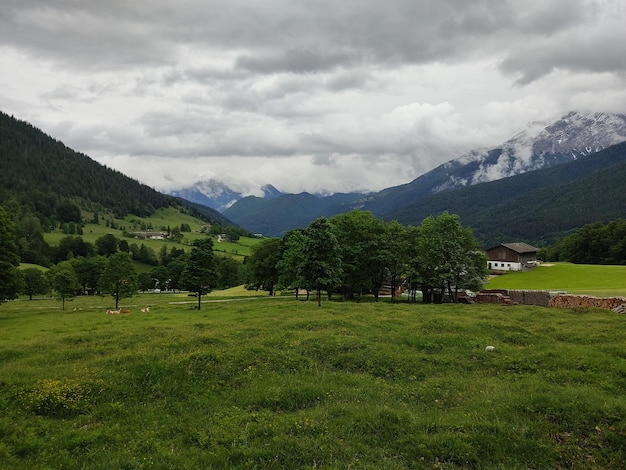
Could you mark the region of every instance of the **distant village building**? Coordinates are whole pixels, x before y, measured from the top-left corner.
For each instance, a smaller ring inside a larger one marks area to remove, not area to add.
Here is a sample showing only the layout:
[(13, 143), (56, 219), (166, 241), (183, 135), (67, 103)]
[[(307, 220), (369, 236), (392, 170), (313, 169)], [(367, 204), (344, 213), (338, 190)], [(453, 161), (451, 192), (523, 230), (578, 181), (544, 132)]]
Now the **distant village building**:
[(158, 240), (162, 240), (166, 239), (168, 234), (164, 232), (142, 231), (144, 232), (134, 232), (133, 234), (135, 238), (147, 240), (147, 239)]
[(518, 271), (534, 267), (537, 263), (537, 255), (538, 249), (521, 241), (516, 243), (503, 243), (485, 251), (488, 258), (488, 267), (490, 270), (509, 271)]

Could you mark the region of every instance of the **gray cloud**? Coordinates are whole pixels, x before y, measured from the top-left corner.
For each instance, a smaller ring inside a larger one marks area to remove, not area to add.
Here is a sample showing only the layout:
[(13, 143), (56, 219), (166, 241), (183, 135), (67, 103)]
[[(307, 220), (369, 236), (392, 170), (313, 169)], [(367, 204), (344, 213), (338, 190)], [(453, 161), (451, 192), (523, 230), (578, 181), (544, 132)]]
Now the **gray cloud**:
[(474, 147), (499, 144), (527, 122), (574, 109), (622, 111), (626, 108), (625, 8), (619, 0), (379, 0), (263, 0), (200, 0), (139, 2), (86, 0), (5, 0), (0, 15), (0, 109), (30, 121), (71, 146), (159, 188), (170, 188), (206, 174), (252, 191), (255, 184), (272, 183), (284, 190), (315, 190), (376, 189), (406, 181)]

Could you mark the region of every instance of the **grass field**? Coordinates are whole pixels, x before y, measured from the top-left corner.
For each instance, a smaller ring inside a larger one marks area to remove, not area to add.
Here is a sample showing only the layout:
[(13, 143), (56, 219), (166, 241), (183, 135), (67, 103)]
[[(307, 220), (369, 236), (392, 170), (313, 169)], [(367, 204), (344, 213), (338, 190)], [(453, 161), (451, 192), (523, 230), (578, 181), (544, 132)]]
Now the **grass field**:
[[(625, 468), (626, 462), (626, 378), (625, 317), (608, 311), (555, 309), (521, 306), (440, 305), (324, 302), (323, 306), (290, 298), (237, 298), (228, 302), (209, 296), (200, 311), (191, 308), (196, 302), (185, 295), (152, 294), (124, 300), (131, 314), (111, 316), (103, 312), (111, 306), (111, 298), (85, 297), (75, 299), (64, 313), (56, 301), (15, 301), (0, 305), (0, 468), (110, 469), (115, 468), (370, 468)], [(139, 309), (150, 304), (151, 313), (141, 314)], [(486, 345), (496, 346), (494, 352), (485, 352)]]
[(542, 290), (563, 290), (573, 294), (584, 294), (602, 297), (619, 296), (626, 296), (626, 266), (586, 265), (580, 265), (568, 263), (543, 264), (529, 271), (523, 272), (512, 272), (490, 279), (485, 288), (492, 289), (519, 289)]

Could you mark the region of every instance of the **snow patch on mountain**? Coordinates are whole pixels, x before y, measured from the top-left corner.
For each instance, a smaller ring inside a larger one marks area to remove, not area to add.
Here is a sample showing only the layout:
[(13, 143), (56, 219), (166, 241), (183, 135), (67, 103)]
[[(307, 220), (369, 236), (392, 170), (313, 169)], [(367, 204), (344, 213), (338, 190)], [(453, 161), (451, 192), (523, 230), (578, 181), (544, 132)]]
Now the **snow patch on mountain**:
[(475, 150), (445, 164), (445, 169), (449, 171), (448, 179), (433, 188), (432, 193), (492, 181), (557, 164), (574, 160), (581, 156), (591, 154), (626, 140), (626, 116), (622, 114), (586, 113), (570, 112), (552, 123), (538, 122), (529, 123), (528, 128), (518, 133), (500, 146), (492, 149)]

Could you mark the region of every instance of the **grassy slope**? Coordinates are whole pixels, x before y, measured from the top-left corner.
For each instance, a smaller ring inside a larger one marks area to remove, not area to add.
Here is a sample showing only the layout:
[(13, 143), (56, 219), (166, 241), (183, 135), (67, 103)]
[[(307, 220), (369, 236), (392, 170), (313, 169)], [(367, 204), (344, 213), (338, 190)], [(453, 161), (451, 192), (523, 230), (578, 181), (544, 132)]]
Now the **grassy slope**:
[[(106, 226), (105, 218), (101, 218), (99, 225), (89, 223), (84, 226), (84, 232), (81, 236), (85, 241), (94, 244), (97, 239), (107, 234), (112, 234), (119, 239), (124, 239), (130, 243), (142, 244), (153, 249), (158, 254), (165, 243), (169, 252), (172, 247), (187, 249), (197, 238), (202, 238), (206, 236), (196, 232), (205, 224), (201, 221), (188, 215), (184, 214), (173, 208), (158, 209), (152, 217), (142, 218), (135, 216), (129, 216), (125, 219), (113, 219), (121, 227), (125, 227), (128, 232), (140, 231), (140, 228), (133, 229), (131, 220), (149, 222), (153, 225), (153, 230), (158, 231), (162, 227), (174, 227), (186, 222), (191, 228), (193, 232), (183, 232), (183, 239), (181, 243), (159, 240), (142, 240), (123, 237), (122, 229), (113, 229)], [(242, 237), (237, 243), (221, 242), (214, 245), (215, 250), (237, 259), (241, 259), (250, 254), (251, 247), (260, 241), (260, 239)], [(68, 235), (58, 231), (50, 233), (45, 233), (44, 238), (52, 246), (58, 245), (59, 241)], [(83, 215), (88, 218), (92, 217), (92, 213)]]
[(513, 272), (491, 279), (485, 288), (494, 289), (521, 289), (544, 290), (564, 290), (569, 293), (594, 295), (603, 297), (614, 296), (626, 296), (626, 266), (579, 265), (567, 263), (555, 263), (542, 265), (530, 271), (524, 272)]
[[(624, 445), (626, 402), (626, 358), (623, 347), (624, 316), (601, 310), (577, 311), (524, 307), (327, 303), (318, 309), (314, 303), (272, 298), (203, 304), (202, 311), (192, 310), (184, 296), (148, 295), (128, 299), (131, 315), (111, 316), (102, 313), (110, 302), (100, 298), (80, 298), (70, 304), (78, 309), (62, 313), (53, 301), (13, 302), (0, 306), (0, 468), (491, 468), (623, 468), (626, 464)], [(152, 305), (150, 314), (137, 313), (138, 307)], [(485, 345), (495, 345), (495, 352), (486, 353)]]

